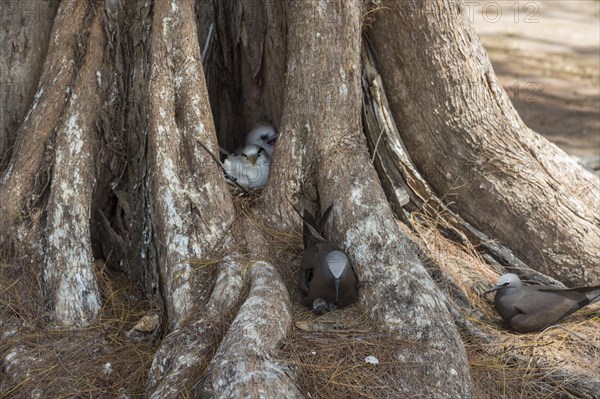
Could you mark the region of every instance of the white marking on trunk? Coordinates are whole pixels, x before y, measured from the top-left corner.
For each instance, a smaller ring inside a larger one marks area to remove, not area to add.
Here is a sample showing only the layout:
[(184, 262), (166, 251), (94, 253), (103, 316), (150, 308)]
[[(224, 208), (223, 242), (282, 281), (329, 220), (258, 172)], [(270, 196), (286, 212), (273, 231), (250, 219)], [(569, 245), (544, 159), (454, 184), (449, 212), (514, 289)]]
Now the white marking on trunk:
[[(81, 198), (82, 193), (90, 189), (84, 186), (90, 182), (83, 182), (83, 176), (89, 173), (82, 151), (84, 144), (83, 136), (88, 133), (79, 126), (80, 113), (75, 112), (68, 119), (65, 125), (59, 133), (64, 135), (63, 141), (67, 143), (67, 147), (57, 146), (55, 157), (55, 179), (51, 195), (51, 204), (48, 209), (47, 250), (45, 254), (46, 264), (44, 271), (45, 282), (51, 289), (51, 299), (54, 303), (54, 309), (57, 319), (64, 324), (87, 325), (98, 313), (101, 305), (95, 272), (93, 268), (89, 226), (90, 212), (89, 198)], [(72, 96), (73, 104), (77, 101), (77, 96)]]

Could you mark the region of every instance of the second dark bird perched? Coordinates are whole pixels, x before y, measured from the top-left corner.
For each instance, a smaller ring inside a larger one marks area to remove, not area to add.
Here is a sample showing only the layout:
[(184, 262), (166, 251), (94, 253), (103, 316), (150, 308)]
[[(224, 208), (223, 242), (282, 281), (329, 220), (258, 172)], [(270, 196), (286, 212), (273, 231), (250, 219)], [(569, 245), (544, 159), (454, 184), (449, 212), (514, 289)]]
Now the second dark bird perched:
[(304, 250), (301, 261), (300, 280), (300, 287), (305, 297), (301, 300), (304, 305), (311, 307), (312, 311), (319, 314), (347, 306), (356, 300), (358, 296), (359, 280), (348, 257), (339, 247), (325, 239), (322, 235), (323, 230), (333, 206), (329, 206), (322, 216), (318, 220), (306, 210), (301, 216), (303, 220), (303, 232)]
[(540, 285), (523, 286), (517, 274), (508, 273), (501, 276), (495, 286), (483, 294), (496, 292), (494, 303), (497, 311), (512, 330), (523, 333), (540, 331), (549, 326), (557, 323), (565, 317), (587, 305), (600, 297), (600, 286), (571, 288), (562, 288)]

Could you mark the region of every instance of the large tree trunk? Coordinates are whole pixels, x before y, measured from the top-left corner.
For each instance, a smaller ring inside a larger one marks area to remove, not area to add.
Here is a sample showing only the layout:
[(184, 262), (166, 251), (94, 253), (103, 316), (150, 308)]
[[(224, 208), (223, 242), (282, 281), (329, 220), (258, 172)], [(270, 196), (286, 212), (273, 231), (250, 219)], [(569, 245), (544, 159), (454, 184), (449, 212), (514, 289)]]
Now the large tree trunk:
[[(418, 344), (418, 351), (397, 351), (398, 360), (428, 362), (428, 375), (434, 380), (442, 381), (447, 397), (465, 397), (469, 395), (470, 383), (463, 346), (446, 309), (430, 278), (398, 229), (369, 159), (360, 121), (361, 98), (360, 79), (361, 8), (359, 4), (340, 6), (333, 3), (309, 6), (298, 1), (289, 8), (290, 25), (286, 104), (282, 126), (285, 135), (280, 152), (276, 156), (272, 179), (266, 193), (268, 199), (270, 190), (280, 190), (287, 186), (289, 198), (302, 197), (304, 192), (317, 192), (321, 205), (334, 204), (330, 234), (350, 255), (361, 281), (361, 302), (373, 318), (395, 333), (405, 342)], [(406, 389), (406, 395), (438, 396), (442, 394), (433, 386), (415, 386)], [(291, 174), (278, 164), (283, 159), (294, 170), (307, 170), (314, 175)], [(316, 190), (301, 180), (306, 180), (316, 186)], [(301, 147), (299, 151), (292, 147), (293, 143)], [(290, 176), (293, 185), (286, 186)], [(406, 379), (417, 378), (407, 373)], [(332, 67), (329, 62), (335, 62), (338, 67)], [(429, 363), (435, 357), (441, 361)]]
[[(18, 132), (12, 158), (2, 179), (0, 226), (2, 230), (0, 240), (6, 245), (13, 240), (17, 246), (26, 246), (29, 252), (38, 251), (45, 263), (43, 274), (47, 301), (57, 321), (68, 324), (87, 325), (97, 316), (101, 305), (96, 276), (92, 262), (89, 223), (94, 177), (94, 159), (92, 150), (96, 140), (95, 123), (98, 117), (98, 109), (103, 103), (102, 68), (105, 43), (100, 12), (95, 12), (87, 2), (65, 3), (59, 8), (46, 61), (37, 92), (28, 114)], [(38, 198), (46, 196), (44, 210), (41, 222)], [(73, 35), (73, 27), (82, 31), (80, 35)], [(44, 239), (46, 246), (38, 245)], [(40, 223), (45, 225), (42, 233)]]
[[(170, 327), (176, 326), (186, 315), (194, 304), (202, 304), (207, 300), (210, 290), (206, 273), (192, 273), (191, 258), (204, 259), (220, 240), (231, 222), (232, 203), (219, 169), (208, 152), (218, 153), (214, 128), (207, 98), (206, 87), (199, 57), (200, 53), (198, 42), (186, 39), (197, 35), (193, 15), (193, 4), (186, 2), (157, 2), (154, 8), (154, 20), (151, 41), (151, 64), (149, 106), (150, 115), (149, 132), (150, 183), (152, 208), (151, 213), (160, 276), (162, 295), (165, 302)], [(191, 279), (198, 278), (200, 291), (194, 290)]]
[[(485, 314), (490, 307), (460, 286), (461, 274), (449, 269), (444, 258), (427, 271), (416, 253), (416, 242), (429, 254), (439, 240), (419, 224), (408, 230), (393, 217), (422, 206), (431, 217), (451, 193), (462, 195), (440, 219), (457, 235), (473, 243), (492, 246), (460, 216), (513, 249), (534, 267), (533, 259), (515, 247), (507, 227), (517, 227), (529, 246), (544, 251), (548, 273), (568, 281), (591, 281), (598, 247), (585, 247), (598, 231), (598, 218), (584, 193), (575, 201), (572, 184), (551, 170), (553, 148), (524, 127), (495, 83), (489, 62), (474, 34), (459, 17), (463, 7), (438, 1), (392, 2), (377, 10), (364, 9), (361, 1), (184, 1), (106, 1), (102, 3), (83, 1), (46, 4), (40, 9), (54, 20), (43, 68), (44, 45), (28, 56), (23, 68), (38, 85), (37, 95), (14, 103), (14, 119), (2, 119), (0, 142), (0, 264), (0, 354), (2, 361), (0, 393), (15, 396), (100, 396), (145, 395), (149, 397), (299, 397), (320, 395), (298, 378), (308, 372), (306, 364), (288, 359), (280, 348), (310, 315), (299, 303), (295, 277), (299, 265), (300, 221), (291, 203), (314, 211), (335, 205), (325, 235), (347, 252), (361, 281), (359, 304), (329, 315), (340, 325), (355, 312), (365, 313), (372, 337), (389, 339), (384, 353), (400, 368), (383, 383), (387, 396), (472, 397), (472, 383), (465, 348), (455, 322), (482, 342), (495, 342), (492, 333), (478, 331), (464, 316), (473, 301)], [(268, 184), (259, 196), (233, 198), (217, 163), (218, 144), (233, 149), (256, 122), (273, 122), (280, 134)], [(364, 16), (376, 14), (369, 34), (380, 63), (374, 66), (371, 50), (361, 49)], [(47, 380), (67, 376), (64, 384), (32, 384), (45, 362), (61, 365), (44, 371)], [(526, 181), (520, 164), (534, 159), (546, 174)], [(441, 91), (412, 93), (406, 85), (411, 80), (434, 82)], [(131, 358), (146, 377), (133, 388), (124, 365)], [(496, 264), (470, 273), (491, 284)], [(571, 211), (582, 216), (569, 226), (579, 234), (573, 238), (559, 220), (572, 217)], [(44, 307), (22, 299), (38, 290), (45, 292)], [(568, 172), (592, 187), (598, 183), (571, 165)], [(81, 363), (60, 361), (83, 348), (90, 348)], [(484, 87), (461, 87), (468, 74), (481, 77)], [(561, 243), (545, 236), (544, 223), (551, 223)], [(50, 28), (40, 21), (29, 33), (37, 37)], [(555, 199), (560, 215), (550, 215), (549, 196)], [(502, 211), (496, 224), (489, 222), (491, 209)], [(580, 257), (581, 261), (558, 265), (559, 258)], [(136, 303), (137, 288), (152, 305)], [(339, 395), (361, 396), (346, 385)], [(505, 144), (497, 137), (504, 130), (513, 138)], [(1, 102), (14, 96), (13, 89), (0, 93)], [(369, 154), (363, 128), (369, 133), (373, 155)], [(467, 165), (476, 165), (474, 172), (460, 178)], [(369, 340), (369, 334), (356, 337), (356, 346)], [(18, 44), (19, 29), (6, 32)], [(56, 329), (41, 338), (35, 329)], [(13, 122), (29, 108), (18, 129)], [(13, 53), (0, 52), (4, 66)], [(498, 148), (513, 156), (495, 157)], [(79, 328), (91, 325), (98, 327), (95, 333)], [(482, 187), (507, 186), (487, 193)], [(436, 285), (429, 274), (446, 280)], [(475, 57), (452, 57), (462, 51)]]
[[(458, 213), (490, 236), (496, 238), (532, 267), (572, 285), (590, 285), (600, 283), (600, 221), (599, 180), (561, 150), (525, 126), (497, 81), (490, 62), (476, 34), (468, 22), (468, 14), (462, 1), (449, 4), (442, 0), (398, 2), (391, 0), (383, 3), (369, 32), (374, 49), (379, 55), (380, 71), (389, 100), (392, 113), (406, 147), (417, 167), (439, 196), (446, 199)], [(429, 51), (422, 51), (425, 43)]]

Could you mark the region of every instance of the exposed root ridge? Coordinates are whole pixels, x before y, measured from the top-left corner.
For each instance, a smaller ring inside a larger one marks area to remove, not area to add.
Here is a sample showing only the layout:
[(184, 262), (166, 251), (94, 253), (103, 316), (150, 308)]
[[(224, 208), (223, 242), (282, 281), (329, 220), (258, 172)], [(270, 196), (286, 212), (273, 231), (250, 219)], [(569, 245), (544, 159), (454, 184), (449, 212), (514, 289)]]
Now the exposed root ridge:
[(236, 398), (265, 397), (302, 398), (303, 396), (290, 376), (290, 370), (278, 360), (274, 359), (273, 354), (287, 334), (291, 321), (291, 315), (289, 295), (274, 266), (267, 262), (257, 261), (250, 266), (251, 289), (247, 299), (241, 307), (238, 314), (224, 338), (211, 364), (205, 387), (206, 398)]
[(171, 398), (180, 397), (182, 393), (188, 392), (205, 371), (219, 341), (241, 296), (244, 282), (244, 264), (238, 260), (238, 256), (230, 255), (225, 257), (220, 267), (218, 277), (210, 299), (205, 308), (193, 323), (184, 323), (165, 338), (155, 355), (149, 374), (150, 375), (147, 392), (149, 398)]

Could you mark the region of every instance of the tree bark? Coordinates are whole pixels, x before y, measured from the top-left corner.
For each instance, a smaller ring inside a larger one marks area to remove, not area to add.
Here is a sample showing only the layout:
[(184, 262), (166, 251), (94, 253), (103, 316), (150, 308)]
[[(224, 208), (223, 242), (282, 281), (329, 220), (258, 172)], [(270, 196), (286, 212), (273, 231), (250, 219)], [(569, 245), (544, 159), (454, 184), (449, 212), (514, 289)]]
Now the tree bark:
[(205, 273), (191, 273), (190, 258), (204, 258), (219, 241), (229, 226), (233, 212), (231, 200), (220, 170), (209, 153), (218, 154), (215, 131), (213, 125), (199, 56), (200, 52), (197, 41), (189, 41), (186, 37), (196, 37), (196, 28), (193, 17), (193, 5), (188, 2), (155, 3), (151, 48), (149, 151), (153, 207), (152, 211), (163, 297), (165, 301), (170, 326), (175, 327), (186, 315), (196, 301), (206, 302), (211, 288), (202, 282), (200, 292), (193, 292), (190, 278), (206, 277)]
[[(283, 126), (284, 136), (274, 160), (273, 177), (267, 189), (266, 197), (275, 196), (268, 190), (278, 190), (279, 198), (302, 196), (306, 185), (300, 185), (307, 171), (314, 170), (312, 178), (322, 206), (334, 205), (331, 220), (330, 237), (347, 251), (361, 280), (361, 303), (373, 318), (408, 342), (418, 343), (419, 351), (397, 353), (398, 358), (408, 361), (426, 361), (429, 383), (409, 384), (406, 389), (406, 395), (470, 397), (470, 379), (463, 345), (444, 304), (433, 283), (397, 226), (374, 169), (370, 164), (360, 120), (361, 98), (360, 74), (361, 8), (358, 2), (339, 4), (332, 2), (318, 4), (293, 2), (289, 11), (290, 31), (289, 64)], [(288, 160), (287, 167), (305, 172), (288, 180), (291, 174), (277, 163), (283, 159)], [(438, 382), (446, 388), (442, 393), (435, 387)], [(423, 359), (445, 359), (437, 363)], [(308, 184), (307, 193), (313, 192)], [(307, 165), (315, 164), (312, 170)]]
[(192, 323), (182, 325), (165, 337), (159, 349), (155, 354), (149, 375), (149, 381), (147, 389), (148, 397), (158, 398), (178, 397), (189, 392), (202, 393), (203, 385), (198, 383), (203, 373), (207, 369), (215, 351), (214, 347), (221, 338), (221, 331), (225, 330), (240, 298), (245, 283), (244, 262), (237, 256), (227, 256), (221, 263), (218, 277), (211, 296), (205, 308), (198, 316), (192, 316), (196, 320)]
[[(87, 8), (86, 1), (60, 6), (53, 28), (47, 56), (36, 94), (26, 117), (16, 134), (15, 145), (12, 158), (1, 180), (3, 189), (0, 193), (0, 226), (10, 226), (25, 213), (22, 208), (27, 205), (28, 194), (40, 190), (40, 187), (34, 187), (37, 177), (44, 172), (40, 170), (43, 161), (47, 143), (66, 103), (71, 93), (64, 88), (72, 85), (76, 70), (74, 61), (78, 59), (77, 54), (77, 37), (73, 31), (84, 31), (85, 15)], [(7, 229), (3, 229), (2, 241), (7, 241)], [(39, 182), (43, 188), (46, 181)]]
[(86, 325), (95, 319), (100, 309), (101, 301), (96, 274), (94, 269), (90, 237), (90, 228), (91, 200), (94, 183), (95, 149), (97, 145), (96, 129), (95, 124), (98, 114), (94, 111), (100, 108), (104, 100), (104, 92), (102, 83), (104, 50), (106, 45), (102, 27), (102, 9), (100, 8), (89, 17), (92, 21), (85, 55), (72, 86), (72, 93), (57, 130), (55, 140), (56, 145), (53, 166), (53, 177), (47, 209), (46, 244), (46, 266), (44, 270), (44, 278), (47, 291), (48, 302), (53, 309), (57, 319), (62, 324)]
[(467, 13), (462, 2), (449, 3), (439, 0), (395, 2), (383, 1), (369, 33), (374, 48), (379, 55), (380, 70), (395, 121), (413, 161), (440, 198), (448, 198), (451, 206), (468, 221), (515, 252), (517, 256), (536, 269), (572, 285), (592, 285), (600, 282), (600, 221), (599, 180), (558, 148), (526, 127), (512, 106), (508, 97), (496, 79), (490, 62), (477, 36), (467, 20)]
[[(208, 273), (192, 272), (191, 257), (202, 259), (207, 257), (229, 227), (234, 213), (220, 173), (207, 151), (218, 154), (211, 119), (202, 119), (210, 116), (197, 43), (192, 47), (185, 38), (191, 35), (196, 36), (189, 3), (172, 2), (154, 6), (154, 26), (162, 26), (164, 30), (153, 29), (151, 96), (150, 148), (152, 160), (159, 174), (153, 182), (155, 207), (153, 218), (160, 242), (166, 242), (165, 248), (158, 248), (159, 261), (161, 280), (165, 282), (162, 293), (165, 301), (171, 329), (176, 328), (165, 340), (155, 359), (151, 372), (151, 384), (148, 391), (150, 397), (177, 397), (183, 391), (200, 389), (192, 371), (209, 360), (202, 357), (219, 338), (209, 333), (227, 322), (233, 304), (229, 298), (239, 298), (241, 286), (237, 283), (226, 288), (229, 297), (225, 297), (216, 289), (224, 289), (223, 284), (230, 284), (241, 271), (233, 264), (234, 279), (227, 281), (220, 274), (215, 291), (207, 278)], [(247, 364), (243, 354), (231, 352), (228, 345), (212, 360), (209, 374), (213, 379), (206, 385), (207, 395), (235, 397), (252, 383), (241, 369), (229, 368), (228, 364), (246, 364), (251, 375), (263, 375), (264, 379), (254, 382), (256, 391), (287, 397), (293, 390), (282, 366), (276, 366), (273, 362), (253, 360), (257, 353), (268, 357), (267, 350), (274, 351), (289, 327), (290, 318), (285, 299), (279, 297), (269, 299), (273, 304), (284, 304), (287, 308), (274, 310), (269, 317), (262, 321), (264, 309), (257, 301), (265, 301), (254, 290), (264, 290), (265, 282), (258, 265), (250, 268), (251, 291), (224, 340), (241, 346), (246, 338), (262, 344), (248, 355)], [(179, 325), (185, 316), (189, 316), (193, 305), (207, 311), (191, 327)], [(254, 329), (263, 324), (265, 330), (248, 336), (247, 329)], [(175, 132), (182, 132), (179, 145), (172, 139)], [(178, 185), (179, 176), (188, 177), (190, 183)], [(164, 97), (174, 98), (173, 105), (165, 104)], [(237, 246), (246, 241), (243, 236), (237, 236)], [(271, 283), (277, 283), (278, 278), (270, 272)], [(187, 154), (185, 145), (196, 150)], [(196, 343), (190, 359), (191, 342)], [(192, 291), (191, 277), (197, 280)], [(190, 200), (194, 214), (189, 214)], [(281, 323), (279, 329), (271, 324)], [(226, 263), (223, 270), (230, 270)], [(199, 143), (210, 144), (202, 147)]]
[(34, 97), (46, 55), (51, 31), (58, 5), (57, 1), (39, 1), (35, 2), (4, 2), (0, 4), (0, 42), (5, 44), (0, 48), (0, 82), (1, 88), (0, 107), (1, 111), (0, 116), (0, 172), (3, 171), (11, 155), (15, 139), (15, 133), (21, 124)]
[[(275, 249), (268, 234), (291, 237), (302, 225), (291, 204), (315, 211), (334, 204), (325, 235), (347, 252), (361, 281), (359, 306), (384, 335), (393, 336), (393, 360), (407, 366), (396, 378), (404, 396), (473, 397), (466, 352), (449, 310), (464, 328), (464, 316), (430, 277), (393, 215), (423, 204), (432, 215), (453, 192), (462, 196), (444, 218), (459, 239), (483, 243), (484, 235), (461, 220), (462, 216), (492, 237), (508, 237), (507, 225), (526, 217), (522, 236), (530, 233), (533, 248), (547, 248), (548, 239), (540, 232), (546, 218), (553, 226), (578, 212), (577, 236), (549, 249), (556, 264), (559, 254), (572, 258), (581, 253), (581, 268), (568, 264), (569, 275), (548, 263), (557, 277), (585, 281), (594, 252), (581, 252), (599, 228), (588, 193), (573, 199), (573, 186), (553, 174), (552, 162), (541, 158), (556, 155), (544, 143), (534, 152), (532, 140), (497, 87), (488, 61), (473, 34), (459, 17), (463, 8), (437, 1), (390, 3), (374, 13), (364, 9), (360, 0), (289, 1), (104, 1), (60, 2), (54, 21), (36, 95), (30, 98), (29, 112), (18, 128), (2, 119), (0, 143), (16, 143), (0, 162), (0, 272), (0, 314), (20, 315), (2, 293), (19, 282), (5, 279), (4, 261), (29, 268), (39, 254), (43, 260), (43, 284), (52, 324), (74, 329), (92, 324), (111, 339), (97, 344), (110, 352), (113, 345), (135, 348), (160, 336), (142, 392), (151, 398), (199, 397), (303, 397), (295, 367), (279, 358), (295, 318), (307, 316), (295, 301), (297, 286), (289, 281), (299, 264), (272, 261)], [(255, 122), (272, 122), (280, 134), (267, 185), (261, 194), (233, 198), (218, 166), (218, 144), (231, 149), (244, 142), (244, 135)], [(9, 327), (0, 336), (13, 336), (0, 344), (2, 392), (27, 392), (32, 396), (49, 391), (27, 386), (41, 367), (26, 345), (36, 340), (36, 350), (54, 349), (45, 334), (21, 334), (25, 326)], [(163, 322), (148, 336), (125, 333), (131, 314), (117, 322), (111, 319), (117, 290), (112, 290), (103, 263), (111, 273), (124, 274), (130, 286), (139, 285)], [(375, 13), (370, 36), (379, 55), (382, 80), (376, 80), (376, 66), (363, 73), (360, 59), (364, 17)], [(533, 161), (546, 173), (530, 179), (529, 193), (541, 203), (528, 206), (522, 193), (526, 175), (510, 162)], [(70, 387), (107, 383), (83, 367), (74, 384), (59, 384), (60, 396), (85, 396)], [(362, 125), (369, 131), (367, 106), (370, 96), (377, 97), (376, 123), (380, 132), (369, 155)], [(412, 78), (441, 85), (441, 93), (413, 93), (407, 89)], [(466, 71), (479, 78), (485, 87), (461, 87)], [(19, 70), (35, 72), (34, 61), (44, 49), (26, 55), (31, 64)], [(485, 118), (492, 118), (512, 138), (501, 144), (497, 127)], [(115, 385), (101, 392), (115, 397), (128, 394)], [(502, 211), (496, 224), (488, 222), (491, 205)], [(557, 199), (559, 216), (549, 214), (549, 197)], [(378, 159), (379, 173), (392, 177), (380, 183), (371, 159)], [(577, 170), (568, 169), (580, 182), (593, 183)], [(87, 360), (111, 369), (93, 353)], [(467, 164), (476, 166), (469, 176), (460, 176)], [(15, 103), (14, 115), (25, 112), (23, 103)], [(491, 144), (512, 156), (498, 157)], [(453, 186), (455, 176), (471, 188)], [(448, 285), (457, 277), (441, 271)], [(487, 101), (486, 107), (472, 107), (475, 100)], [(76, 355), (76, 341), (65, 350)], [(53, 366), (48, 372), (71, 374)], [(0, 92), (0, 101), (16, 94)], [(287, 242), (290, 252), (302, 250)], [(388, 202), (385, 193), (398, 196)], [(51, 3), (43, 11), (54, 13)]]
[[(3, 226), (0, 240), (5, 246), (12, 242), (30, 252), (37, 252), (45, 261), (44, 274), (46, 301), (53, 311), (55, 320), (61, 323), (85, 326), (97, 316), (101, 304), (96, 277), (92, 262), (89, 225), (91, 195), (94, 181), (93, 160), (91, 149), (95, 140), (95, 123), (99, 106), (103, 103), (102, 73), (104, 38), (102, 31), (101, 8), (96, 12), (88, 2), (64, 3), (59, 8), (49, 47), (49, 52), (35, 97), (28, 114), (18, 132), (12, 158), (1, 180), (3, 188), (0, 192), (0, 226)], [(45, 215), (40, 215), (38, 201), (49, 194)], [(72, 27), (81, 29), (73, 33)], [(45, 245), (38, 244), (44, 239)], [(46, 224), (42, 232), (41, 224)]]
[(275, 268), (267, 262), (256, 262), (249, 267), (249, 272), (252, 283), (248, 297), (240, 309), (212, 360), (205, 386), (204, 397), (209, 398), (303, 398), (304, 396), (296, 386), (292, 374), (285, 365), (275, 357), (277, 349), (286, 335), (290, 325), (291, 315), (289, 295)]

